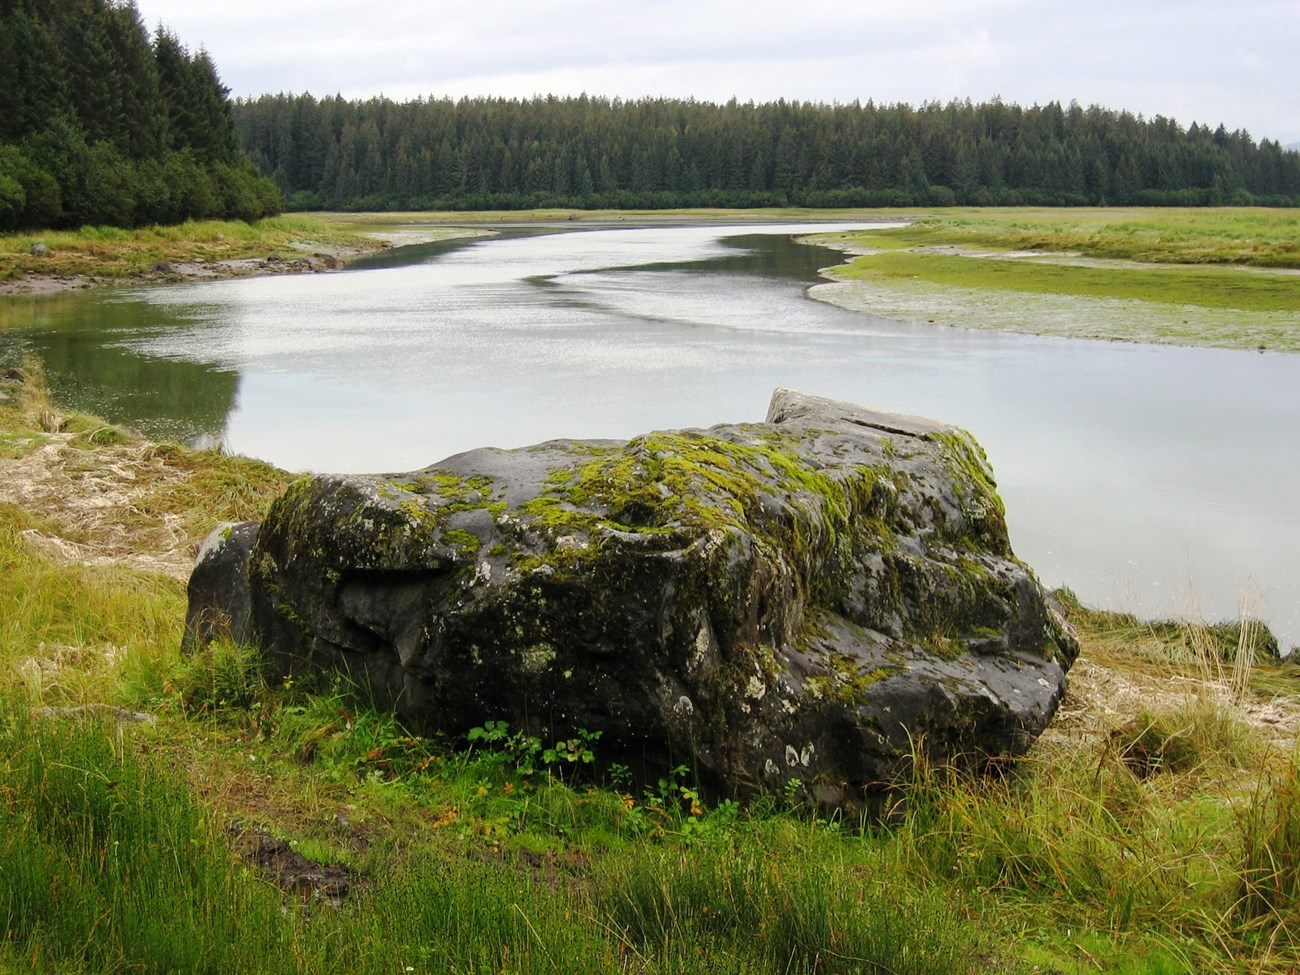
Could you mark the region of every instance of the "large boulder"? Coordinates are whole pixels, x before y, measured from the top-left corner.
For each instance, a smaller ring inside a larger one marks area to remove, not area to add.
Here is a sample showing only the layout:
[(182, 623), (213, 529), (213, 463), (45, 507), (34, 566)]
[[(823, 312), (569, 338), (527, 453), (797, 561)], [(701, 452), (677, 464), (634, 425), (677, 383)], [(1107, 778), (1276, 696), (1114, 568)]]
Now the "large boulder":
[(458, 733), (492, 719), (549, 739), (600, 730), (599, 756), (652, 776), (681, 763), (693, 764), (705, 782), (728, 791), (804, 789), (821, 804), (850, 807), (897, 775), (919, 749), (931, 758), (981, 763), (1022, 754), (1054, 715), (1077, 647), (1032, 574), (1011, 552), (1002, 507), (982, 451), (969, 434), (948, 425), (778, 390), (765, 422), (648, 434), (629, 441), (556, 441), (514, 450), (475, 449), (413, 473), (385, 476), (308, 476), (297, 481), (273, 504), (246, 565), (252, 609), (246, 626), (281, 673), (344, 667), (416, 730)]
[(199, 550), (187, 586), (187, 622), (182, 647), (186, 652), (207, 645), (215, 638), (225, 637), (241, 643), (255, 642), (257, 636), (252, 627), (252, 608), (247, 566), (259, 533), (259, 525), (253, 522), (233, 523), (227, 522), (220, 525), (209, 535)]

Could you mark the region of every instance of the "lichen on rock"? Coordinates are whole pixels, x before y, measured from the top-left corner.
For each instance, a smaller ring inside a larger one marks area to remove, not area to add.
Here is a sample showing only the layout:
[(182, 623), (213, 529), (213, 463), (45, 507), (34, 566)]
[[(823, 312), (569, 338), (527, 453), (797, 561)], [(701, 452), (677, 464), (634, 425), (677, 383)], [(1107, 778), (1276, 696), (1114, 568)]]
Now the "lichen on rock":
[(251, 602), (246, 625), (281, 672), (344, 666), (416, 730), (460, 732), (494, 718), (546, 737), (600, 730), (602, 755), (654, 776), (687, 760), (706, 782), (728, 792), (798, 787), (826, 806), (852, 807), (896, 776), (919, 747), (935, 758), (982, 762), (1021, 754), (1055, 713), (1077, 647), (1031, 573), (1011, 552), (1000, 499), (983, 452), (968, 433), (946, 425), (778, 389), (765, 422), (646, 434), (629, 441), (556, 441), (516, 450), (477, 449), (398, 476), (316, 476), (299, 480), (273, 505), (245, 565)]

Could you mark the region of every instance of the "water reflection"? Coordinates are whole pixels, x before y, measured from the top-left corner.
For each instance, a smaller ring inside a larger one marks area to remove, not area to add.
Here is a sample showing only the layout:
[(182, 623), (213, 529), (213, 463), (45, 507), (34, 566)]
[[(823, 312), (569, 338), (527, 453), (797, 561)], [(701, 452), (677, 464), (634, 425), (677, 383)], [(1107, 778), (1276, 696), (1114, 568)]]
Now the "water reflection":
[(1015, 550), (1051, 585), (1069, 583), (1087, 600), (1140, 612), (1236, 615), (1240, 594), (1253, 590), (1266, 601), (1261, 611), (1288, 640), (1300, 641), (1300, 585), (1294, 557), (1300, 514), (1292, 493), (1300, 478), (1300, 445), (1286, 433), (1300, 426), (1300, 357), (1046, 339), (886, 321), (806, 299), (813, 272), (839, 256), (789, 242), (793, 228), (622, 228), (484, 239), (419, 252), (416, 263), (340, 274), (255, 279), (76, 296), (32, 314), (30, 324), (0, 332), (0, 359), (26, 348), (46, 358), (60, 398), (161, 436), (221, 435), (231, 449), (299, 470), (403, 470), (481, 445), (515, 446), (557, 437), (626, 437), (651, 429), (761, 419), (773, 387), (789, 386), (890, 410), (942, 418), (971, 429), (989, 451), (1006, 502)]
[(222, 442), (227, 418), (237, 404), (239, 373), (214, 362), (142, 356), (136, 346), (143, 336), (180, 327), (202, 328), (202, 314), (158, 316), (155, 306), (137, 294), (76, 293), (0, 300), (0, 361), (15, 363), (30, 355), (43, 361), (57, 402), (134, 427), (154, 439)]

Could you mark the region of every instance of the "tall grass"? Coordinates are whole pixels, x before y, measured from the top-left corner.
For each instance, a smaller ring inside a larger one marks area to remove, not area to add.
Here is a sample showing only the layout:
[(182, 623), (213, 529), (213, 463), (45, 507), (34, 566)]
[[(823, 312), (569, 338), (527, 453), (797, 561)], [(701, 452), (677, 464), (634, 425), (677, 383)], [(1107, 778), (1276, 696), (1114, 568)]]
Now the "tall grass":
[[(416, 738), (337, 678), (296, 686), (268, 686), (254, 648), (217, 643), (195, 656), (181, 656), (182, 583), (153, 573), (69, 564), (34, 549), (24, 531), (44, 524), (45, 514), (0, 505), (0, 971), (74, 972), (459, 973), (884, 973), (1283, 972), (1300, 968), (1300, 755), (1281, 756), (1239, 710), (1262, 681), (1294, 698), (1294, 679), (1254, 624), (1209, 628), (1150, 623), (1088, 611), (1066, 600), (1084, 646), (1083, 662), (1197, 691), (1141, 701), (1141, 713), (1073, 718), (1000, 779), (982, 779), (920, 762), (883, 823), (829, 824), (776, 798), (708, 808), (676, 778), (641, 794), (520, 764), (518, 754), (452, 740)], [(339, 858), (360, 873), (342, 909), (275, 888), (227, 848), (231, 822), (272, 832), (320, 859)], [(208, 486), (159, 504), (256, 506), (221, 458), (169, 449)], [(30, 717), (35, 705), (102, 702), (152, 710), (155, 726), (122, 728), (95, 720)]]
[(92, 723), (46, 724), (36, 729), (21, 718), (6, 720), (0, 731), (0, 748), (4, 753), (0, 811), (0, 919), (9, 948), (37, 971), (69, 966), (85, 971), (196, 972), (259, 971), (282, 952), (288, 926), (274, 890), (251, 880), (231, 862), (217, 833), (197, 808), (184, 781), (150, 766), (111, 728)]
[(1235, 876), (1235, 900), (1230, 914), (1239, 926), (1244, 940), (1263, 945), (1269, 953), (1281, 946), (1293, 948), (1300, 944), (1300, 771), (1294, 758), (1281, 771), (1261, 779), (1253, 795), (1238, 811), (1237, 822), (1241, 845), (1241, 860)]
[(1010, 914), (1041, 930), (1091, 929), (1120, 944), (1140, 935), (1154, 946), (1161, 970), (1188, 972), (1219, 970), (1227, 958), (1255, 958), (1248, 971), (1290, 970), (1300, 955), (1300, 791), (1294, 759), (1279, 768), (1273, 747), (1243, 721), (1234, 708), (1241, 699), (1223, 689), (1249, 687), (1248, 665), (1233, 665), (1227, 681), (1215, 638), (1191, 633), (1178, 642), (1215, 650), (1215, 662), (1188, 663), (1212, 676), (1199, 693), (1179, 697), (1125, 720), (1084, 748), (1058, 741), (1042, 746), (1002, 780), (977, 779), (957, 770), (916, 762), (913, 781), (903, 790), (901, 822), (890, 834), (893, 852), (924, 872), (932, 885), (948, 884), (998, 900)]
[(74, 704), (118, 698), (121, 678), (133, 668), (172, 654), (179, 643), (184, 610), (183, 586), (175, 579), (125, 569), (59, 564), (31, 550), (22, 534), (25, 517), (0, 504), (0, 691), (24, 690), (35, 704)]
[(473, 856), (415, 853), (368, 883), (344, 910), (298, 905), (232, 859), (217, 823), (197, 805), (184, 779), (141, 754), (141, 746), (112, 727), (90, 722), (32, 724), (17, 718), (0, 726), (0, 936), (10, 956), (32, 971), (177, 973), (298, 972), (400, 973), (405, 972), (525, 972), (618, 971), (619, 949), (565, 891), (537, 884), (514, 869)]
[(961, 900), (943, 889), (917, 885), (873, 843), (846, 843), (831, 835), (810, 832), (803, 842), (791, 842), (791, 829), (740, 833), (733, 841), (682, 850), (647, 851), (633, 861), (620, 863), (618, 876), (605, 878), (598, 901), (605, 916), (638, 956), (674, 960), (688, 971), (691, 955), (702, 956), (709, 970), (898, 975), (981, 971), (981, 939), (964, 916)]

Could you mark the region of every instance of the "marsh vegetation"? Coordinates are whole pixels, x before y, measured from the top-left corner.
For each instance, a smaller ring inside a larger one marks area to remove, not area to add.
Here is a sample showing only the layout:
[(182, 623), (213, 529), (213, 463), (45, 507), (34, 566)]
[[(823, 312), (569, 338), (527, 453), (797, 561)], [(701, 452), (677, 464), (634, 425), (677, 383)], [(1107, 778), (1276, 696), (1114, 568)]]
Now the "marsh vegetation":
[(1300, 348), (1300, 217), (1289, 210), (950, 210), (926, 212), (905, 227), (819, 237), (820, 241), (849, 247), (861, 255), (830, 274), (845, 286), (830, 285), (813, 292), (838, 304), (891, 317), (1036, 334), (1295, 352)]
[[(58, 490), (0, 499), (0, 925), (0, 964), (12, 971), (523, 972), (1287, 972), (1300, 963), (1300, 796), (1295, 739), (1300, 723), (1296, 665), (1274, 659), (1251, 624), (1225, 631), (1188, 624), (1157, 625), (1089, 610), (1061, 593), (1084, 648), (1061, 714), (1027, 759), (994, 781), (920, 765), (876, 816), (852, 822), (825, 817), (780, 793), (745, 802), (698, 793), (688, 768), (634, 789), (618, 767), (601, 767), (598, 738), (537, 742), (487, 717), (469, 741), (413, 737), (336, 676), (269, 685), (251, 648), (218, 643), (197, 657), (180, 655), (184, 563), (196, 540), (218, 519), (255, 516), (285, 477), (262, 464), (143, 442), (91, 418), (62, 415), (31, 376), (0, 400), (0, 457), (5, 483), (59, 475)], [(304, 861), (336, 867), (350, 893), (303, 884), (286, 891), (235, 852), (248, 834), (280, 839)], [(114, 501), (116, 520), (88, 521), (97, 499)], [(124, 565), (129, 550), (154, 552), (157, 564)], [(150, 714), (152, 722), (120, 722), (121, 712)]]

